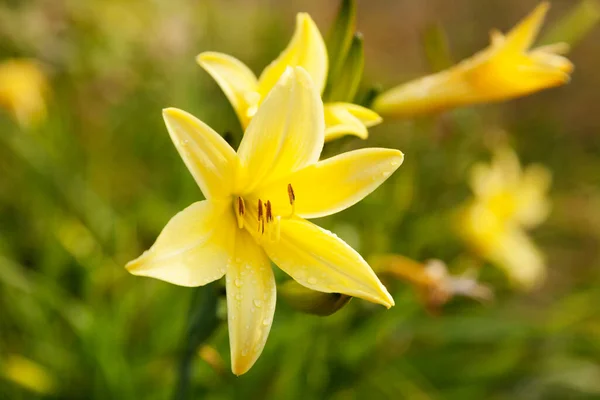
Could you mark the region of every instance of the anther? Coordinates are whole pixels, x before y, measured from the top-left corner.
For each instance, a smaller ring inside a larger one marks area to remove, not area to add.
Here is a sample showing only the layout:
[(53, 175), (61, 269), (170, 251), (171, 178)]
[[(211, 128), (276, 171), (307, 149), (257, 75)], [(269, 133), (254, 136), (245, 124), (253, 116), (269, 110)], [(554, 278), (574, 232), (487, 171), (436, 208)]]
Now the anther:
[(261, 200), (259, 198), (258, 203), (258, 230), (259, 232), (264, 233), (264, 223), (263, 204)]
[(268, 200), (265, 205), (266, 205), (266, 222), (268, 223), (272, 222), (273, 218), (271, 204), (269, 200)]
[(244, 225), (245, 203), (243, 199), (244, 198), (238, 197), (237, 202), (236, 217), (237, 219), (239, 229), (243, 229)]
[(295, 194), (293, 188), (291, 184), (288, 184), (287, 188), (289, 200), (290, 204), (292, 208), (291, 215), (292, 217), (295, 213)]

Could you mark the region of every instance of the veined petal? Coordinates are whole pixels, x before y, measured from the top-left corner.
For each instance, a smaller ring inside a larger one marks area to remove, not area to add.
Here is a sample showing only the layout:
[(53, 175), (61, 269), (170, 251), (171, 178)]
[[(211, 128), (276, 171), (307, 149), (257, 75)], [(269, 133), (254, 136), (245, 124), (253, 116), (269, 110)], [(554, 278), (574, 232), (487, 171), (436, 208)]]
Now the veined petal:
[(367, 139), (368, 133), (367, 128), (379, 124), (382, 120), (380, 116), (370, 109), (349, 103), (328, 103), (324, 105), (325, 119), (325, 141), (333, 140), (347, 134), (351, 134), (359, 137), (363, 139)]
[(296, 29), (292, 38), (286, 49), (282, 52), (280, 56), (269, 65), (265, 69), (261, 75), (259, 81), (260, 93), (264, 96), (269, 93), (286, 69), (288, 67), (300, 66), (306, 70), (312, 79), (316, 87), (319, 94), (323, 91), (326, 82), (328, 66), (328, 59), (326, 46), (320, 33), (314, 22), (307, 13), (298, 13), (296, 20)]
[(287, 185), (291, 183), (295, 196), (295, 214), (304, 218), (315, 218), (330, 215), (345, 209), (357, 203), (377, 188), (402, 164), (404, 158), (403, 153), (397, 150), (377, 148), (367, 148), (344, 153), (322, 161), (303, 169), (280, 181), (271, 185), (260, 191), (259, 198), (270, 199), (274, 207), (274, 213), (280, 215), (289, 215), (292, 210), (288, 198)]
[(276, 242), (265, 241), (262, 245), (272, 261), (299, 283), (313, 290), (329, 293), (340, 293), (357, 297), (389, 307), (394, 305), (393, 299), (372, 270), (362, 257), (346, 243), (333, 234), (305, 220), (299, 218), (291, 220), (281, 220), (281, 239)]
[(231, 193), (237, 163), (236, 154), (229, 144), (217, 133), (208, 126), (187, 112), (174, 108), (163, 109), (163, 116), (170, 135), (185, 164), (207, 199), (215, 197), (225, 197)]
[(138, 258), (128, 263), (126, 267), (129, 272), (135, 275), (151, 277), (182, 286), (201, 286), (221, 278), (225, 274), (227, 263), (233, 248), (233, 237), (235, 226), (232, 213), (228, 212), (230, 208), (223, 204), (218, 204), (208, 201), (201, 201), (193, 204), (177, 214), (171, 219), (160, 234), (152, 247)]
[(505, 36), (505, 51), (512, 51), (523, 52), (530, 48), (537, 36), (548, 10), (551, 5), (547, 2), (542, 2), (526, 17)]
[(256, 77), (252, 71), (244, 64), (235, 58), (228, 55), (216, 52), (205, 52), (198, 55), (196, 59), (199, 65), (207, 71), (215, 80), (221, 88), (227, 97), (235, 111), (243, 127), (247, 126), (252, 116), (249, 111), (257, 106), (260, 96), (257, 92), (258, 88), (258, 82)]
[(238, 150), (241, 167), (241, 174), (236, 185), (236, 191), (249, 192), (258, 186), (285, 176), (317, 161), (324, 143), (324, 127), (323, 106), (320, 96), (307, 73), (300, 66), (287, 70), (259, 108), (246, 131)]
[(276, 284), (270, 262), (263, 250), (261, 249), (246, 230), (237, 230), (234, 254), (229, 263), (227, 271), (227, 297), (229, 336), (230, 341), (232, 370), (234, 374), (239, 375), (246, 373), (256, 361), (262, 352), (270, 330), (276, 305)]

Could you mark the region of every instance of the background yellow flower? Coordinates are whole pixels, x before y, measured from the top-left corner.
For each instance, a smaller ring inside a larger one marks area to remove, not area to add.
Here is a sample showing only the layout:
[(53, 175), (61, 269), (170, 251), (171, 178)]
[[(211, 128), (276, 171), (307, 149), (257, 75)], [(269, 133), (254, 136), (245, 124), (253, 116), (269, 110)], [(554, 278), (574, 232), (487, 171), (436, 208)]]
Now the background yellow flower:
[(6, 109), (22, 126), (29, 126), (43, 119), (46, 115), (46, 107), (45, 100), (48, 90), (48, 84), (46, 76), (39, 64), (36, 60), (18, 59), (11, 59), (0, 62), (0, 106)]

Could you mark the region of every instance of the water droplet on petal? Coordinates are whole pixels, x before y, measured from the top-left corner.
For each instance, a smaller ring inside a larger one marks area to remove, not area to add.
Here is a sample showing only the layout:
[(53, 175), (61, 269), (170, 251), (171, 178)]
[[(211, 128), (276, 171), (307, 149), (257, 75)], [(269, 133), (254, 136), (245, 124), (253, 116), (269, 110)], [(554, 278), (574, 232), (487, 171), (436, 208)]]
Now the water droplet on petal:
[(263, 301), (259, 299), (254, 299), (253, 301), (254, 305), (258, 308), (261, 308), (263, 304)]
[(243, 281), (239, 279), (235, 279), (234, 283), (238, 288), (243, 286)]
[(236, 300), (241, 301), (243, 299), (243, 295), (241, 293), (237, 293), (235, 296)]
[(309, 277), (307, 281), (308, 281), (309, 284), (313, 284), (313, 285), (317, 283), (317, 279), (316, 278), (311, 276), (312, 277)]

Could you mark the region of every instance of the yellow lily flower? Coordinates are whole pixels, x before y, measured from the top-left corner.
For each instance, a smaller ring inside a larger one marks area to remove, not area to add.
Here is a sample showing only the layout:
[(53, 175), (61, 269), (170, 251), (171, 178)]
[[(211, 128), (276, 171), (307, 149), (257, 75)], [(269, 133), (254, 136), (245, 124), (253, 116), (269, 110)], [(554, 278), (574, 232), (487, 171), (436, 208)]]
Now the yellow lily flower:
[(522, 171), (517, 157), (510, 149), (500, 149), (495, 155), (491, 165), (480, 164), (472, 168), (471, 186), (476, 198), (461, 212), (460, 234), (480, 255), (504, 269), (513, 281), (525, 288), (531, 288), (540, 282), (545, 274), (545, 266), (543, 256), (526, 234), (525, 229), (535, 227), (545, 220), (551, 206), (546, 196), (550, 183), (550, 174), (544, 167), (533, 165)]
[(46, 109), (44, 97), (48, 89), (47, 79), (38, 64), (34, 60), (18, 59), (12, 59), (0, 63), (0, 106), (9, 111), (20, 124), (24, 126), (28, 126), (45, 117)]
[[(205, 52), (197, 55), (197, 62), (214, 78), (230, 101), (244, 129), (246, 128), (261, 104), (287, 67), (299, 66), (304, 68), (312, 78), (318, 91), (322, 93), (325, 87), (328, 70), (328, 60), (326, 47), (322, 37), (316, 25), (307, 13), (297, 13), (296, 29), (290, 42), (287, 47), (276, 60), (266, 67), (258, 80), (250, 69), (240, 61), (228, 55), (215, 52)], [(381, 118), (373, 111), (355, 104), (340, 102), (324, 104), (325, 122), (325, 141), (333, 140), (348, 133), (364, 139), (368, 136), (367, 128), (376, 125), (381, 122)]]
[(558, 43), (529, 50), (537, 35), (549, 7), (549, 3), (543, 1), (535, 10), (506, 35), (496, 31), (491, 32), (491, 45), (475, 55), (444, 71), (417, 79), (384, 92), (374, 100), (373, 109), (382, 115), (402, 118), (436, 112), (461, 106), (506, 100), (527, 95), (548, 88), (562, 85), (568, 82), (574, 65), (560, 54), (568, 51), (568, 44)]
[(374, 190), (394, 172), (403, 161), (403, 153), (389, 149), (360, 149), (318, 162), (324, 142), (324, 112), (318, 90), (307, 72), (300, 67), (288, 68), (260, 106), (246, 131), (237, 153), (212, 129), (188, 113), (172, 108), (164, 110), (163, 114), (170, 135), (185, 163), (207, 199), (193, 204), (171, 219), (150, 249), (125, 267), (133, 274), (152, 277), (183, 286), (201, 286), (226, 276), (226, 282), (232, 370), (237, 375), (247, 372), (262, 352), (274, 316), (276, 284), (269, 259), (296, 281), (309, 289), (330, 293), (340, 293), (362, 298), (391, 308), (393, 299), (363, 258), (336, 235), (305, 220), (335, 213), (356, 203)]

